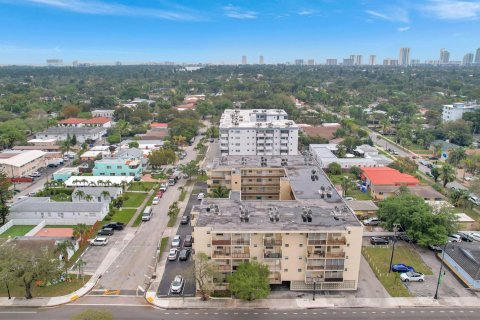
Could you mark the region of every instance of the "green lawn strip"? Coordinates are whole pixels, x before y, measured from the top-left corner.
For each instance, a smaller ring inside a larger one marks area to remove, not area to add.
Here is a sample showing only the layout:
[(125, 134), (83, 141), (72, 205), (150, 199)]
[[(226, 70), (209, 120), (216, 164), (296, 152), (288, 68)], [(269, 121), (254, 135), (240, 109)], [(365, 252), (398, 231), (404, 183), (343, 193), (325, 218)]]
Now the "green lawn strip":
[(350, 196), (357, 200), (371, 200), (373, 199), (370, 194), (371, 193), (365, 192), (361, 192), (360, 190), (356, 189), (352, 189), (348, 190), (346, 195), (349, 196)]
[(141, 223), (142, 222), (141, 217), (142, 219), (142, 214), (139, 214), (135, 220), (132, 226), (134, 227), (138, 227)]
[[(138, 227), (141, 223), (142, 213), (145, 208), (145, 207), (150, 206), (152, 205), (153, 199), (156, 195), (158, 191), (158, 189), (157, 188), (149, 198), (145, 206), (142, 207), (141, 212), (137, 217), (134, 222), (133, 225), (133, 227)], [(156, 187), (158, 188), (158, 183)], [(162, 201), (161, 198), (160, 201)]]
[[(369, 264), (379, 280), (384, 286), (391, 296), (395, 297), (410, 296), (409, 292), (401, 282), (399, 274), (394, 272), (388, 274), (392, 248), (374, 247), (363, 247), (362, 252)], [(417, 271), (431, 276), (432, 272), (431, 269), (424, 263), (418, 253), (408, 246), (402, 245), (397, 245), (395, 248), (395, 254), (393, 260), (393, 264), (397, 264), (402, 263), (413, 267)]]
[(179, 202), (181, 202), (185, 200), (187, 193), (187, 191), (186, 190), (182, 190), (180, 195), (179, 198)]
[[(86, 275), (77, 279), (77, 275), (71, 275), (71, 281), (65, 281), (59, 284), (42, 287), (33, 285), (32, 289), (32, 293), (33, 297), (49, 297), (62, 296), (73, 292), (81, 288), (90, 279), (91, 275)], [(25, 294), (25, 290), (22, 284), (19, 283), (10, 287), (10, 292), (12, 297), (16, 297), (23, 298)], [(6, 297), (8, 296), (6, 288), (2, 285), (0, 288), (0, 297)]]
[(136, 210), (135, 208), (131, 209), (126, 209), (122, 208), (121, 210), (115, 209), (115, 213), (108, 222), (112, 221), (117, 222), (121, 222), (125, 224), (127, 224), (133, 216), (135, 214)]
[(160, 259), (162, 254), (164, 252), (168, 244), (169, 240), (169, 238), (167, 237), (163, 237), (161, 240), (159, 256)]
[(167, 226), (168, 227), (174, 227), (175, 224), (179, 213), (181, 211), (179, 210), (173, 214), (169, 216), (169, 220)]
[(123, 207), (131, 207), (135, 208), (140, 206), (146, 197), (148, 195), (145, 193), (128, 192), (124, 193), (123, 197), (128, 197), (128, 200), (124, 201), (123, 203)]
[(155, 182), (134, 182), (130, 187), (128, 190), (131, 191), (143, 191), (147, 192), (151, 190), (157, 187), (155, 186), (159, 184)]
[(0, 238), (5, 238), (19, 236), (23, 236), (35, 227), (35, 225), (14, 225), (8, 229), (3, 233), (0, 236)]

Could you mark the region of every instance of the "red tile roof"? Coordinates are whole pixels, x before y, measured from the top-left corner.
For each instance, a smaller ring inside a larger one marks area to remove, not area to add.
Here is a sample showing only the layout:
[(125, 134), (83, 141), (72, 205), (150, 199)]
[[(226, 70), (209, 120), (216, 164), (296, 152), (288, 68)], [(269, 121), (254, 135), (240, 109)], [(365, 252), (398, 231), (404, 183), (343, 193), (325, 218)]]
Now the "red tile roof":
[(168, 123), (158, 123), (154, 122), (150, 124), (150, 127), (153, 128), (166, 128), (168, 127)]
[(69, 118), (59, 121), (59, 124), (79, 124), (84, 123), (85, 119), (77, 118)]
[(34, 235), (37, 237), (72, 237), (73, 235), (73, 229), (71, 228), (42, 228), (39, 232)]
[(364, 168), (362, 169), (364, 177), (368, 178), (373, 185), (418, 185), (420, 181), (411, 175), (402, 173), (397, 170), (387, 167), (379, 167), (375, 168)]
[(180, 109), (195, 109), (195, 105), (191, 103), (187, 104), (185, 104), (176, 106), (175, 108)]
[(105, 117), (93, 117), (95, 118), (88, 119), (83, 121), (84, 124), (104, 124), (112, 121), (111, 118)]

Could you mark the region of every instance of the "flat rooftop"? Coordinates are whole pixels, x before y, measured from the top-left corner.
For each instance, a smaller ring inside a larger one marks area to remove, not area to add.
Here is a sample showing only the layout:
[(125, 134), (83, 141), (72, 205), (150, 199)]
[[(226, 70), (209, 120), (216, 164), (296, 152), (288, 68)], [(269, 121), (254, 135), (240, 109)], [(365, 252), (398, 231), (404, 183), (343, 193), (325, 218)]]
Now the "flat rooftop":
[[(341, 201), (330, 203), (313, 199), (307, 200), (274, 201), (254, 200), (204, 199), (201, 204), (193, 207), (192, 212), (199, 212), (196, 224), (197, 227), (209, 227), (214, 231), (254, 231), (265, 231), (269, 232), (278, 231), (296, 231), (313, 232), (321, 230), (343, 231), (348, 227), (361, 227), (361, 224), (349, 208)], [(312, 212), (312, 222), (304, 222), (302, 218), (302, 212), (304, 207)], [(277, 208), (278, 212), (278, 222), (271, 222), (269, 212), (270, 208)], [(243, 222), (240, 220), (241, 208), (248, 210), (249, 214), (249, 222)], [(218, 206), (218, 214), (216, 211), (214, 206)]]
[[(298, 166), (299, 167), (309, 165), (317, 166), (317, 163), (313, 157), (308, 155), (307, 156), (301, 155), (273, 155), (263, 156), (266, 161), (267, 167), (261, 167), (261, 160), (262, 156), (254, 155), (241, 156), (231, 155), (214, 158), (210, 167), (211, 169), (232, 168), (258, 168), (262, 169), (267, 168), (294, 167)], [(285, 161), (286, 159), (286, 165), (282, 165)]]
[[(293, 121), (288, 119), (287, 113), (281, 109), (226, 109), (222, 115), (220, 121), (220, 128), (229, 128), (233, 127), (244, 128), (285, 128), (289, 127), (299, 129), (298, 125)], [(257, 120), (257, 116), (262, 117), (262, 120)]]

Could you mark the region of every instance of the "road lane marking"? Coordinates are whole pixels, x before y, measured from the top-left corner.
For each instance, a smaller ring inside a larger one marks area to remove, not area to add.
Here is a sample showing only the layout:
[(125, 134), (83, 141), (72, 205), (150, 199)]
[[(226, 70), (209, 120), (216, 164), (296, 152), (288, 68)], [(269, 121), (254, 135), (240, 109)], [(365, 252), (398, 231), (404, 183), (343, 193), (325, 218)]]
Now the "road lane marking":
[(38, 312), (36, 311), (0, 311), (0, 314), (35, 314)]

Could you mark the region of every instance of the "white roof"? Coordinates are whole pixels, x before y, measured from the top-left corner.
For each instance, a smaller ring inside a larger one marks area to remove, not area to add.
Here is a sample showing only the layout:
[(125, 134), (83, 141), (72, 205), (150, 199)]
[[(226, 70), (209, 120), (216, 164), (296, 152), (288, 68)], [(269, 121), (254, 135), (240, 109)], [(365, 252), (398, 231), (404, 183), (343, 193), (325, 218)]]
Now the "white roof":
[(3, 158), (5, 159), (0, 158), (0, 164), (9, 165), (17, 167), (21, 167), (28, 163), (45, 156), (46, 152), (45, 152), (38, 150), (31, 150), (29, 151), (24, 151), (9, 158)]
[(66, 173), (70, 172), (71, 173), (78, 173), (79, 171), (78, 167), (64, 167), (60, 169), (55, 172), (54, 174)]
[(88, 158), (92, 157), (96, 157), (101, 154), (102, 154), (102, 151), (96, 151), (91, 150), (87, 151), (80, 156), (83, 157), (90, 157)]
[(49, 143), (54, 142), (57, 140), (55, 139), (32, 139), (27, 141), (29, 142), (27, 143)]
[(455, 214), (457, 218), (458, 223), (459, 222), (475, 222), (475, 220), (471, 218), (471, 217), (464, 213), (457, 213)]
[(109, 151), (109, 146), (95, 146), (91, 148), (90, 149), (89, 151)]
[(72, 176), (64, 182), (67, 187), (74, 186), (91, 186), (95, 185), (99, 181), (109, 181), (113, 184), (121, 184), (123, 180), (128, 183), (133, 181), (135, 177), (127, 176)]

